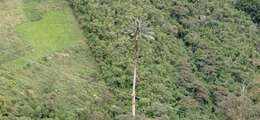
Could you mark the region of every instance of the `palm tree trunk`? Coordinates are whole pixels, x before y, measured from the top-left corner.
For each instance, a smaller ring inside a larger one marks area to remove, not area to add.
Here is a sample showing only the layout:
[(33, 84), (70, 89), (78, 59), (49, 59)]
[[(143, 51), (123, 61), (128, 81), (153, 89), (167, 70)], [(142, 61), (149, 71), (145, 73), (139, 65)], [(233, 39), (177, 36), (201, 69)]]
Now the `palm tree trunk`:
[(133, 89), (132, 94), (132, 113), (133, 117), (135, 117), (136, 111), (136, 85), (137, 73), (138, 59), (138, 34), (136, 34), (135, 37), (135, 46), (134, 61), (134, 68), (133, 75), (134, 73), (133, 80), (133, 86), (132, 91)]
[(133, 117), (135, 117), (136, 107), (136, 98), (135, 100), (136, 96), (136, 90), (135, 92), (136, 84), (136, 77), (137, 69), (135, 64), (134, 68), (134, 72), (133, 85), (132, 98), (132, 113)]

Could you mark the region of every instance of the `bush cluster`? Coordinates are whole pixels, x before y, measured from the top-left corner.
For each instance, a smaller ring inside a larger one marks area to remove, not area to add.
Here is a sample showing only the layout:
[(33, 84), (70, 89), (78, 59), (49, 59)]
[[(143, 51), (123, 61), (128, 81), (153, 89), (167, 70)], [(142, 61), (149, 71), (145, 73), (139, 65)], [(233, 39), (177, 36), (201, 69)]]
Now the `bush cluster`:
[(259, 24), (260, 22), (260, 1), (258, 0), (238, 0), (236, 4), (238, 9), (240, 9), (248, 13), (252, 18), (252, 19), (254, 22)]
[[(245, 99), (246, 103), (251, 103), (247, 106), (259, 106), (259, 99), (255, 93), (249, 92), (252, 88), (258, 88), (255, 86), (251, 86), (255, 81), (259, 72), (259, 68), (257, 62), (259, 58), (259, 53), (256, 48), (256, 43), (259, 42), (259, 36), (257, 28), (245, 14), (234, 8), (232, 1), (215, 1), (207, 0), (203, 1), (195, 0), (133, 0), (129, 1), (113, 0), (69, 0), (80, 23), (94, 55), (101, 68), (100, 79), (105, 81), (108, 86), (112, 89), (115, 96), (116, 102), (113, 109), (109, 110), (113, 119), (119, 116), (127, 116), (130, 110), (131, 100), (130, 92), (131, 88), (132, 70), (132, 54), (133, 44), (130, 38), (122, 33), (132, 18), (138, 17), (148, 22), (155, 33), (154, 40), (142, 40), (138, 74), (139, 79), (137, 88), (138, 104), (137, 109), (139, 114), (151, 119), (179, 119), (192, 120), (196, 119), (205, 120), (237, 120), (237, 115), (242, 111), (237, 111), (233, 114), (227, 114), (229, 109), (225, 109), (226, 99), (234, 100), (234, 104), (240, 104), (239, 108), (228, 106), (232, 110), (236, 109), (247, 110), (241, 106), (246, 105), (235, 100), (242, 98), (241, 86), (249, 86), (247, 96), (252, 95), (250, 99)], [(254, 119), (256, 115), (257, 111), (250, 108), (241, 119)]]

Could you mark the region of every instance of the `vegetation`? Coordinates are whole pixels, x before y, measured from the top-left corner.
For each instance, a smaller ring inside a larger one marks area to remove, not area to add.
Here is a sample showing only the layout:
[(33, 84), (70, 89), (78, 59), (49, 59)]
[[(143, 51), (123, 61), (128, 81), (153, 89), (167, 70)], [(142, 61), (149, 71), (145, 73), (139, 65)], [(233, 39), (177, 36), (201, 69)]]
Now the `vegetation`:
[[(102, 117), (109, 118), (105, 110), (110, 101), (111, 94), (102, 81), (96, 81), (98, 71), (96, 63), (90, 52), (87, 44), (85, 44), (82, 33), (77, 24), (66, 1), (46, 0), (37, 2), (34, 0), (2, 0), (0, 3), (0, 16), (4, 19), (0, 21), (0, 32), (1, 50), (0, 58), (4, 60), (0, 62), (0, 120), (55, 120), (98, 119)], [(38, 9), (41, 13), (41, 18), (32, 20), (28, 14), (36, 14), (27, 12), (28, 3)], [(7, 18), (3, 15), (11, 15)], [(2, 26), (4, 29), (2, 33)]]
[[(260, 33), (258, 25), (259, 19), (258, 0), (202, 0), (74, 0), (0, 0), (0, 120), (133, 120), (133, 112), (136, 120), (260, 120)], [(131, 22), (134, 18), (138, 18), (135, 22)], [(131, 114), (131, 107), (134, 108)]]
[[(252, 91), (260, 88), (257, 84), (259, 71), (258, 65), (259, 53), (255, 46), (259, 40), (258, 30), (256, 26), (246, 14), (236, 8), (234, 2), (230, 1), (212, 1), (184, 0), (180, 1), (172, 0), (136, 0), (124, 2), (117, 0), (103, 0), (99, 1), (93, 0), (70, 0), (71, 3), (82, 27), (97, 61), (101, 67), (101, 80), (104, 80), (108, 86), (112, 88), (118, 102), (115, 103), (117, 108), (116, 110), (109, 110), (110, 115), (116, 119), (131, 119), (129, 113), (131, 106), (130, 93), (132, 74), (131, 66), (133, 53), (132, 52), (131, 42), (121, 32), (133, 17), (139, 17), (148, 22), (155, 33), (155, 40), (146, 41), (141, 44), (139, 70), (139, 80), (137, 84), (137, 94), (138, 100), (137, 109), (140, 119), (161, 119), (165, 120), (169, 119), (173, 120), (178, 119), (192, 120), (196, 119), (203, 120), (235, 120), (240, 119), (247, 120), (259, 118), (258, 114), (259, 102), (258, 94)], [(241, 98), (241, 86), (250, 84), (250, 87), (246, 87), (247, 92), (243, 94), (247, 99)], [(247, 114), (239, 115), (242, 111)]]
[[(1, 20), (0, 25), (0, 50), (0, 64), (5, 63), (9, 61), (13, 60), (19, 57), (24, 55), (26, 50), (28, 49), (28, 47), (18, 36), (15, 30), (16, 25), (21, 23), (25, 18), (23, 15), (22, 1), (15, 1), (11, 0), (9, 1), (5, 1), (1, 2), (0, 9), (0, 16)], [(17, 49), (12, 49), (12, 48), (16, 48)]]
[[(49, 12), (44, 15), (41, 20), (34, 22), (25, 23), (17, 26), (17, 30), (21, 37), (29, 43), (32, 48), (32, 52), (26, 56), (26, 59), (37, 59), (42, 57), (54, 51), (62, 49), (72, 45), (74, 43), (80, 40), (80, 36), (79, 31), (75, 28), (75, 24), (72, 22), (74, 22), (71, 16), (70, 17), (67, 10), (64, 11), (57, 11)], [(25, 57), (22, 58), (25, 59)]]
[(253, 21), (257, 23), (260, 23), (260, 1), (258, 0), (238, 0), (237, 4), (236, 4), (238, 8), (239, 9), (240, 9), (246, 12), (251, 16)]
[[(33, 15), (27, 17), (29, 21), (22, 24), (16, 26), (16, 31), (20, 38), (24, 40), (23, 43), (26, 45), (27, 49), (23, 51), (24, 54), (14, 61), (12, 62), (7, 63), (5, 66), (9, 67), (15, 64), (15, 69), (24, 65), (27, 63), (45, 56), (53, 52), (70, 46), (81, 39), (80, 37), (81, 35), (75, 23), (75, 21), (73, 17), (68, 8), (65, 9), (49, 11), (44, 14), (43, 10), (38, 9), (38, 13), (40, 10), (43, 15), (37, 20), (36, 19), (32, 21), (32, 17)], [(30, 5), (30, 7), (35, 7), (40, 6), (39, 2), (26, 0), (25, 5), (26, 6)], [(29, 12), (29, 14), (38, 14), (33, 12), (32, 13), (26, 9), (25, 8), (25, 13)]]
[(132, 40), (134, 44), (134, 52), (133, 64), (134, 68), (133, 73), (133, 82), (132, 102), (132, 113), (133, 117), (135, 117), (136, 109), (136, 89), (136, 83), (138, 79), (137, 71), (138, 67), (139, 59), (139, 49), (140, 39), (144, 38), (142, 37), (149, 38), (153, 38), (152, 33), (147, 27), (147, 24), (143, 21), (141, 19), (135, 18), (135, 19), (129, 26), (126, 30), (126, 33), (134, 40)]

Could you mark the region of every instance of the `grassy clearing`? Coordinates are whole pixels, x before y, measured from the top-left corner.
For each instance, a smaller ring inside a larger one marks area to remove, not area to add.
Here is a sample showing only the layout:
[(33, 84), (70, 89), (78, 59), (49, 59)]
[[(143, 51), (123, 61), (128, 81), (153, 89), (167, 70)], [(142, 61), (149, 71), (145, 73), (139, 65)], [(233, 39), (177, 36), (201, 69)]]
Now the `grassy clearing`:
[[(24, 43), (31, 47), (23, 56), (3, 64), (0, 68), (0, 78), (7, 81), (13, 81), (9, 83), (15, 87), (28, 86), (38, 88), (41, 82), (48, 81), (77, 80), (89, 79), (90, 80), (95, 78), (97, 72), (94, 58), (93, 58), (87, 45), (83, 41), (84, 37), (81, 32), (80, 28), (79, 28), (69, 7), (65, 1), (47, 0), (46, 1), (40, 0), (9, 0), (11, 1), (5, 0), (0, 5), (0, 16), (4, 20), (0, 22), (1, 28), (5, 28), (5, 30), (1, 29), (1, 37), (7, 39), (5, 42), (1, 39), (1, 42), (15, 46), (23, 46), (23, 45), (11, 42), (10, 38), (15, 36)], [(32, 20), (30, 14), (35, 14), (35, 12), (31, 13), (27, 13), (37, 9), (38, 12), (42, 13), (40, 19), (36, 20)], [(10, 50), (24, 51), (16, 47), (11, 47)], [(4, 15), (11, 15), (5, 19)], [(11, 32), (2, 34), (4, 31), (9, 31)], [(3, 54), (0, 54), (0, 56), (4, 58)], [(3, 84), (3, 86), (8, 86), (7, 84)], [(16, 56), (17, 52), (12, 55)], [(7, 6), (6, 9), (3, 5)]]
[(76, 29), (74, 22), (69, 14), (65, 11), (52, 11), (54, 12), (49, 12), (45, 15), (44, 15), (42, 20), (34, 22), (26, 23), (18, 26), (17, 29), (18, 33), (22, 36), (23, 39), (30, 43), (33, 49), (32, 51), (27, 57), (32, 59), (39, 58), (46, 55), (51, 52), (65, 48), (80, 40), (80, 34)]
[[(31, 50), (27, 52), (24, 56), (12, 62), (7, 63), (5, 66), (15, 68), (15, 69), (19, 68), (27, 63), (29, 63), (54, 52), (63, 49), (72, 45), (80, 41), (83, 37), (80, 32), (79, 28), (77, 26), (73, 16), (68, 6), (63, 7), (67, 5), (63, 2), (55, 2), (51, 0), (42, 2), (37, 1), (25, 0), (25, 4), (24, 10), (26, 14), (28, 20), (24, 23), (17, 26), (16, 30), (20, 37), (22, 39), (30, 46)], [(56, 4), (56, 7), (52, 6)], [(57, 9), (62, 8), (64, 9)]]

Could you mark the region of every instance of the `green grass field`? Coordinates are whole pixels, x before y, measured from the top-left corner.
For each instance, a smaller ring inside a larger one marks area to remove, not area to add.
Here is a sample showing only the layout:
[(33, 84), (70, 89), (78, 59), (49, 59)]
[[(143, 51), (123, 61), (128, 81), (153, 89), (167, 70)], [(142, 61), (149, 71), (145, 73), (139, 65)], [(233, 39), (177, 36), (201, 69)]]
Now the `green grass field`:
[(36, 59), (44, 56), (49, 54), (50, 53), (70, 46), (80, 40), (81, 36), (74, 23), (73, 18), (69, 15), (68, 11), (54, 11), (46, 13), (40, 21), (32, 22), (27, 23), (17, 26), (17, 30), (21, 37), (29, 43), (31, 44), (32, 50), (25, 58), (32, 59)]
[[(63, 9), (53, 9), (59, 7), (54, 7), (51, 10), (50, 7), (45, 7), (49, 5), (48, 4), (52, 5), (55, 3), (59, 5), (57, 2), (50, 2), (51, 0), (44, 2), (40, 4), (34, 1), (32, 3), (27, 0), (24, 2), (24, 6), (25, 16), (27, 16), (27, 21), (23, 23), (16, 26), (15, 30), (21, 39), (29, 46), (30, 50), (27, 50), (25, 55), (13, 61), (7, 63), (3, 66), (10, 68), (10, 66), (15, 69), (18, 69), (28, 63), (35, 61), (56, 51), (62, 50), (64, 48), (69, 47), (75, 44), (80, 41), (83, 37), (81, 33), (71, 12), (68, 7), (63, 7)], [(35, 16), (39, 16), (40, 15), (39, 19), (35, 19)], [(36, 8), (38, 4), (39, 9)], [(48, 10), (45, 9), (48, 8)]]

